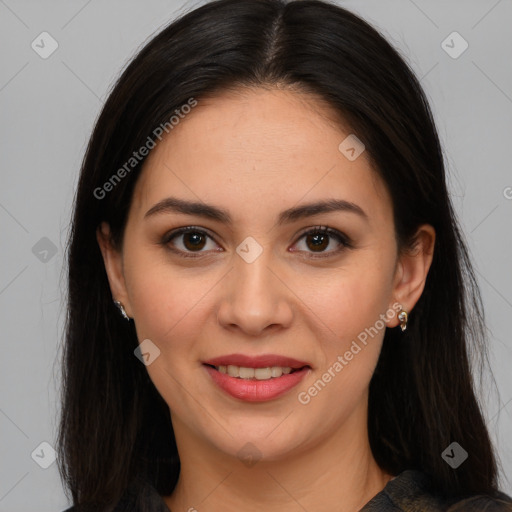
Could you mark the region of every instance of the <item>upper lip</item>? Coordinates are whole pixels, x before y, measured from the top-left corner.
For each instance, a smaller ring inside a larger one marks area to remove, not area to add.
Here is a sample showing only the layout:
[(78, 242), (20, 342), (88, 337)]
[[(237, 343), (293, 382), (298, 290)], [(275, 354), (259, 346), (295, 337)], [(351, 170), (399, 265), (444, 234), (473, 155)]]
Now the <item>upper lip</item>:
[(232, 365), (242, 367), (254, 368), (277, 367), (289, 367), (297, 369), (306, 366), (310, 366), (309, 363), (289, 357), (272, 354), (265, 354), (257, 356), (249, 356), (241, 354), (231, 354), (213, 358), (203, 362), (211, 366)]

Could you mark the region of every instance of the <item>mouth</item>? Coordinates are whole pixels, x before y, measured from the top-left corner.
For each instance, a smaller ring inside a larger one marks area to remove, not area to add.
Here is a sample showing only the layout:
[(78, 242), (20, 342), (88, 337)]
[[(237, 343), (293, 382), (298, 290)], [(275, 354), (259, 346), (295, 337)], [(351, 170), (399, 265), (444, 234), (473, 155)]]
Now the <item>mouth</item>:
[[(227, 394), (236, 399), (251, 402), (261, 402), (279, 398), (287, 393), (304, 379), (313, 370), (310, 364), (293, 359), (275, 356), (261, 356), (257, 358), (251, 358), (244, 356), (235, 355), (219, 358), (203, 363), (203, 367), (209, 375), (213, 384)], [(236, 362), (240, 364), (232, 364)]]
[(300, 371), (304, 369), (311, 368), (308, 364), (298, 368), (294, 368), (287, 366), (258, 367), (258, 368), (238, 366), (234, 365), (222, 365), (214, 366), (216, 365), (204, 364), (207, 366), (223, 374), (228, 375), (233, 378), (249, 380), (256, 380), (260, 381), (274, 379)]

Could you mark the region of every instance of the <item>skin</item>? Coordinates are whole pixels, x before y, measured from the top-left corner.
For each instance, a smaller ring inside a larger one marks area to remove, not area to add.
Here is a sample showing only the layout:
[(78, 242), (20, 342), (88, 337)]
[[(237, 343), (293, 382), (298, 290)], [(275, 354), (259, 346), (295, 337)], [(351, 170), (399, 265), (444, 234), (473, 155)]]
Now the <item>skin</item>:
[[(213, 512), (229, 510), (261, 511), (356, 511), (380, 491), (393, 476), (379, 468), (370, 450), (367, 428), (368, 385), (380, 354), (384, 328), (306, 405), (299, 403), (297, 393), (307, 390), (343, 355), (361, 332), (375, 325), (381, 314), (391, 311), (384, 324), (391, 329), (399, 324), (393, 304), (399, 303), (409, 314), (422, 293), (432, 256), (436, 233), (430, 225), (419, 226), (415, 251), (399, 252), (396, 245), (390, 195), (365, 154), (350, 162), (337, 148), (349, 133), (318, 98), (291, 90), (259, 88), (228, 92), (201, 102), (151, 151), (136, 185), (126, 227), (123, 247), (117, 251), (109, 242), (109, 224), (102, 223), (97, 233), (113, 297), (120, 301), (135, 324), (139, 341), (150, 339), (161, 353), (146, 369), (169, 407), (181, 462), (180, 479), (172, 495), (163, 498), (171, 511), (202, 510)], [(309, 363), (313, 369), (302, 383), (282, 397), (263, 403), (245, 402), (229, 396), (214, 385), (201, 363), (209, 358), (233, 353), (286, 355)], [(211, 204), (228, 210), (234, 221), (231, 226), (195, 215), (167, 212), (144, 219), (145, 212), (167, 196)], [(346, 211), (322, 213), (278, 226), (275, 221), (281, 210), (323, 199), (342, 199), (358, 204), (368, 218)], [(354, 247), (346, 248), (329, 236), (320, 250), (302, 232), (321, 225), (335, 229), (351, 238)], [(210, 232), (196, 251), (189, 235), (180, 235), (166, 245), (161, 240), (170, 230), (193, 225)], [(248, 264), (235, 250), (250, 235), (263, 249), (261, 256)], [(261, 459), (249, 468), (236, 454), (248, 441), (255, 446)], [(200, 258), (182, 258), (167, 247), (195, 254), (200, 251)]]

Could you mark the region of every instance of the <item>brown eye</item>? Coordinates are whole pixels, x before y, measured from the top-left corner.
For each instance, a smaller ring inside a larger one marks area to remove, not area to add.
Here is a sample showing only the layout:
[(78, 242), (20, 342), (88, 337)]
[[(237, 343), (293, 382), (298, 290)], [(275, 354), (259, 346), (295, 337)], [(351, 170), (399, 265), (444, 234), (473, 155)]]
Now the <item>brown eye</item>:
[(329, 244), (329, 235), (321, 233), (314, 234), (308, 234), (306, 237), (306, 245), (314, 251), (322, 251), (326, 249)]
[(211, 248), (215, 251), (219, 250), (212, 237), (203, 230), (190, 226), (188, 227), (180, 228), (165, 235), (161, 242), (166, 247), (170, 250), (184, 257), (199, 257), (210, 251), (204, 250), (207, 246), (210, 239), (213, 243)]
[(198, 232), (183, 233), (183, 245), (189, 250), (202, 249), (205, 244), (205, 239), (204, 235)]
[[(318, 257), (325, 257), (334, 255), (347, 248), (351, 248), (352, 246), (351, 240), (344, 234), (331, 228), (319, 226), (302, 234), (300, 240), (304, 239), (304, 244), (307, 250), (299, 251), (313, 254), (317, 253)], [(330, 251), (326, 249), (331, 248)]]

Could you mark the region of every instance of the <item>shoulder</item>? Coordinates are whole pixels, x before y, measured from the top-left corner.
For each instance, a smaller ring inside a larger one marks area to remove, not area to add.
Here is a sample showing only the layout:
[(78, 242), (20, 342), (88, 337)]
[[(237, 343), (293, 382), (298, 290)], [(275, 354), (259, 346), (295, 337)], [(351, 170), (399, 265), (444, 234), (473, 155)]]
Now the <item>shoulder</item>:
[(512, 498), (506, 494), (499, 491), (495, 496), (477, 495), (464, 499), (453, 504), (447, 509), (447, 512), (476, 512), (480, 511), (491, 512), (512, 512)]
[(359, 512), (484, 512), (512, 512), (512, 498), (505, 494), (500, 492), (493, 496), (476, 495), (456, 502), (447, 502), (438, 495), (432, 488), (428, 476), (423, 472), (415, 470), (405, 470), (387, 483), (383, 490), (379, 493), (362, 508)]
[(387, 483), (383, 490), (371, 499), (359, 512), (443, 512), (447, 509), (443, 504), (441, 499), (431, 492), (428, 476), (421, 472), (416, 470), (405, 470)]

